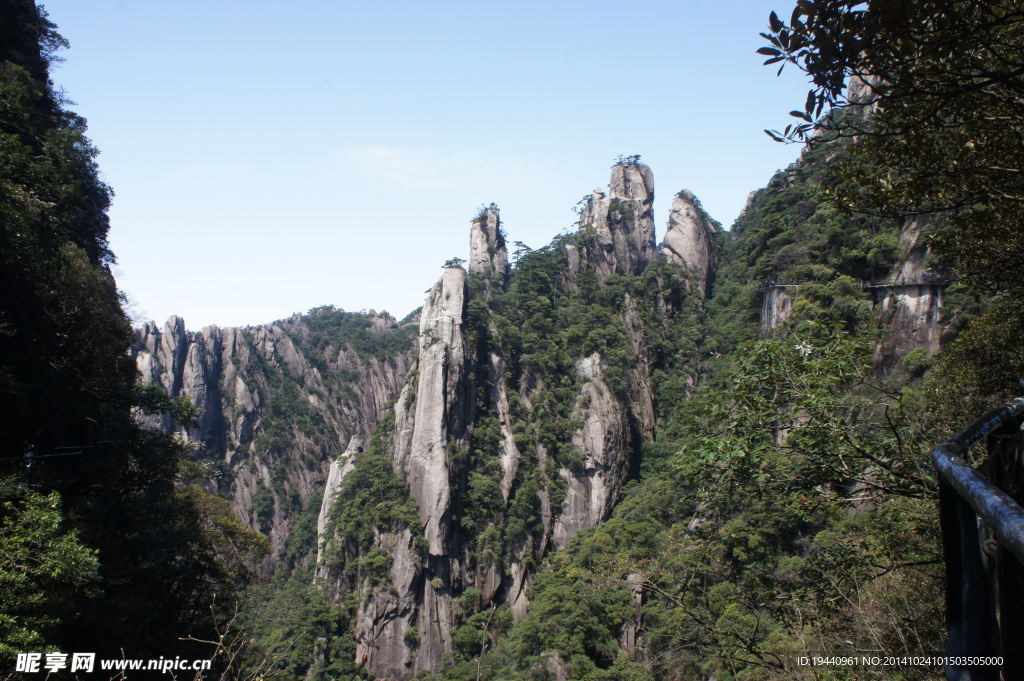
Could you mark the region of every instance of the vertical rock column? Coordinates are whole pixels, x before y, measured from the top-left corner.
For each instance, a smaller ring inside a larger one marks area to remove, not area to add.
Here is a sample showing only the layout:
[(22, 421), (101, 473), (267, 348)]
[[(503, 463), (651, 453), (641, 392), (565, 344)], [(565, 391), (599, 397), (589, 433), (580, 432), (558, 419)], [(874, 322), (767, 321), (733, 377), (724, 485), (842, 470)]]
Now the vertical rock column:
[(471, 392), (461, 385), (465, 370), (465, 345), (462, 325), (466, 296), (466, 272), (459, 267), (447, 268), (441, 279), (432, 289), (423, 309), (420, 322), (419, 361), (413, 416), (414, 424), (408, 453), (398, 452), (396, 458), (402, 466), (413, 497), (418, 505), (430, 554), (437, 556), (447, 555), (448, 518), (451, 500), (449, 478), (452, 454), (449, 440), (462, 433), (471, 420)]
[(904, 255), (902, 263), (890, 276), (893, 286), (871, 290), (878, 324), (893, 331), (876, 347), (876, 360), (891, 366), (912, 349), (923, 348), (931, 355), (941, 348), (940, 308), (943, 304), (944, 283), (926, 268), (930, 249), (921, 239), (921, 232), (930, 220), (929, 216), (913, 216), (904, 221), (900, 238), (900, 248)]
[(470, 240), (469, 272), (489, 276), (497, 275), (503, 277), (507, 272), (507, 253), (505, 240), (500, 228), (500, 218), (499, 211), (494, 207), (486, 209), (476, 218), (472, 222)]
[(585, 240), (583, 257), (592, 264), (599, 277), (603, 278), (615, 272), (639, 274), (656, 255), (653, 214), (654, 185), (653, 174), (648, 166), (633, 161), (613, 165), (608, 194), (596, 189), (586, 203), (580, 217), (580, 231), (591, 236)]
[(668, 260), (681, 265), (697, 278), (698, 287), (704, 296), (708, 293), (709, 280), (714, 268), (713, 252), (710, 241), (715, 229), (714, 226), (700, 207), (695, 196), (688, 190), (684, 189), (675, 197), (669, 215), (668, 224), (664, 239), (661, 245), (661, 251)]

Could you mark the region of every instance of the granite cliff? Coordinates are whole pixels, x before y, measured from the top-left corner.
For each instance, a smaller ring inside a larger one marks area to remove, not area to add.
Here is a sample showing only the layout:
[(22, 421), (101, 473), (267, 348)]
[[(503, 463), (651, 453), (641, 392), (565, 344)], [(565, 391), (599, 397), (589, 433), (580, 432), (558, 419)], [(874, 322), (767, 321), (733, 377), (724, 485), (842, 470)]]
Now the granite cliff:
[[(385, 313), (348, 313), (331, 308), (322, 308), (271, 324), (244, 328), (207, 327), (198, 332), (188, 332), (181, 317), (171, 317), (161, 329), (152, 322), (137, 330), (132, 353), (144, 381), (161, 385), (173, 397), (185, 396), (202, 410), (198, 427), (183, 434), (196, 449), (196, 457), (211, 467), (210, 489), (230, 500), (235, 513), (253, 528), (267, 533), (274, 549), (263, 567), (268, 574), (275, 567), (298, 517), (313, 499), (318, 510), (320, 493), (332, 462), (351, 441), (368, 440), (388, 403), (396, 398), (413, 358), (411, 325), (401, 325)], [(149, 424), (170, 431), (169, 418), (147, 417)]]
[[(511, 276), (497, 209), (486, 209), (471, 223), (469, 267), (448, 267), (428, 295), (420, 316), (417, 358), (393, 408), (393, 425), (383, 434), (393, 469), (406, 484), (418, 511), (423, 534), (420, 550), (409, 527), (376, 532), (371, 546), (342, 563), (321, 561), (320, 584), (338, 600), (353, 588), (357, 591), (356, 654), (378, 678), (400, 679), (435, 669), (443, 657), (459, 645), (460, 627), (470, 614), (501, 606), (515, 619), (526, 613), (534, 570), (549, 552), (564, 548), (575, 535), (607, 519), (625, 482), (634, 475), (643, 446), (654, 439), (656, 411), (652, 366), (663, 359), (651, 346), (669, 318), (680, 316), (692, 281), (702, 293), (713, 270), (712, 229), (692, 198), (678, 200), (672, 215), (686, 214), (672, 223), (665, 256), (655, 246), (652, 212), (654, 178), (649, 168), (633, 161), (614, 165), (608, 192), (594, 191), (581, 212), (579, 232), (525, 257)], [(582, 313), (595, 284), (616, 274), (637, 280), (656, 259), (662, 268), (651, 275), (654, 300), (640, 300), (626, 291), (612, 309), (590, 311), (602, 315), (601, 328), (588, 329), (595, 337), (612, 328), (618, 335), (614, 342), (590, 348), (586, 342), (564, 348), (548, 347), (544, 362), (523, 346), (544, 341), (529, 334), (530, 323), (544, 324), (528, 315), (521, 326), (513, 307), (526, 313), (538, 302), (523, 297), (532, 260), (544, 282), (543, 304), (566, 314)], [(385, 580), (351, 580), (351, 566), (373, 554), (391, 557)], [(322, 518), (346, 503), (344, 484), (333, 484), (324, 498)], [(321, 556), (339, 555), (346, 541), (327, 527), (321, 538)], [(469, 522), (488, 508), (484, 522)]]

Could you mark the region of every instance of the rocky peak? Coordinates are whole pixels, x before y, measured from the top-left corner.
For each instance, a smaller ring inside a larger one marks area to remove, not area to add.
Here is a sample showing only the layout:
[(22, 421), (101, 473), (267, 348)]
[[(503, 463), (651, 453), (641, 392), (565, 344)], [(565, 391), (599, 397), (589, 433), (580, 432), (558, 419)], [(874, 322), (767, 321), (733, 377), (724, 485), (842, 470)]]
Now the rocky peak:
[(461, 413), (466, 404), (462, 383), (466, 351), (462, 325), (466, 294), (467, 273), (460, 267), (446, 268), (442, 277), (431, 290), (421, 314), (417, 389), (413, 416), (415, 425), (407, 454), (403, 451), (398, 452), (396, 458), (404, 463), (411, 494), (418, 503), (430, 554), (445, 555), (447, 548), (447, 516), (450, 504), (449, 469), (451, 461), (450, 438), (464, 431), (469, 422), (469, 416)]
[(693, 193), (685, 189), (675, 196), (670, 212), (667, 229), (660, 249), (669, 261), (680, 264), (697, 277), (699, 290), (706, 295), (708, 291), (709, 275), (714, 268), (711, 237), (716, 229), (702, 209)]
[(586, 236), (584, 243), (585, 257), (602, 278), (616, 272), (639, 274), (656, 255), (653, 214), (654, 184), (652, 171), (649, 167), (634, 160), (617, 163), (612, 169), (608, 193), (596, 189), (586, 200), (580, 215), (580, 232)]
[(470, 253), (468, 266), (469, 272), (486, 275), (498, 275), (503, 277), (507, 272), (507, 251), (504, 236), (501, 229), (499, 209), (492, 203), (490, 207), (482, 209), (479, 214), (472, 222), (470, 237)]

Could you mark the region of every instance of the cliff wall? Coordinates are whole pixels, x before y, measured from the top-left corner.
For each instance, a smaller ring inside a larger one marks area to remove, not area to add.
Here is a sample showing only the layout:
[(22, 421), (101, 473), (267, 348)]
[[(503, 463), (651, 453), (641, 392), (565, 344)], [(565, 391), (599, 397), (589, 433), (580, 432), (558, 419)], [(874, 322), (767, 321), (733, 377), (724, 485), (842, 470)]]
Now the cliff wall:
[[(324, 308), (268, 325), (243, 328), (207, 327), (198, 332), (188, 332), (181, 317), (171, 317), (162, 329), (152, 322), (139, 329), (132, 353), (143, 380), (161, 385), (173, 397), (188, 397), (202, 412), (199, 427), (183, 434), (196, 449), (196, 457), (211, 466), (210, 486), (219, 494), (229, 499), (236, 514), (253, 528), (267, 533), (274, 549), (264, 564), (265, 572), (273, 571), (297, 518), (327, 480), (332, 461), (353, 439), (367, 441), (389, 402), (395, 399), (412, 362), (411, 333), (386, 314), (356, 314)], [(167, 417), (148, 417), (150, 425), (169, 431), (172, 425)]]

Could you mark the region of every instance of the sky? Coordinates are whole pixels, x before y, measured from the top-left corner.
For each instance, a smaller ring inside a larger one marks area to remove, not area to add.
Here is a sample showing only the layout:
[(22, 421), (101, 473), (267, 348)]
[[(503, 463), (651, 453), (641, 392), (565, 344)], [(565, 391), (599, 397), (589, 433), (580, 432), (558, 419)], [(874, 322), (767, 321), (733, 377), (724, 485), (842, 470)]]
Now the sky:
[(795, 160), (800, 149), (771, 141), (762, 130), (790, 123), (789, 110), (801, 108), (809, 85), (792, 67), (779, 76), (756, 53), (771, 10), (788, 17), (793, 4), (760, 0), (647, 2), (552, 0), (489, 1), (327, 0), (47, 0), (44, 6), (71, 46), (50, 76), (88, 123), (103, 178), (115, 190), (109, 241), (118, 261), (114, 271), (136, 323), (180, 315), (189, 329), (263, 324), (325, 304), (348, 310), (386, 310), (400, 319), (419, 306), (449, 257), (467, 257), (470, 221), (481, 205), (497, 203), (508, 238), (538, 248), (573, 226), (575, 203), (594, 189), (606, 187), (617, 156), (638, 154), (654, 171), (657, 239), (663, 235), (672, 196), (685, 187), (695, 193), (711, 216), (729, 228), (750, 193)]

